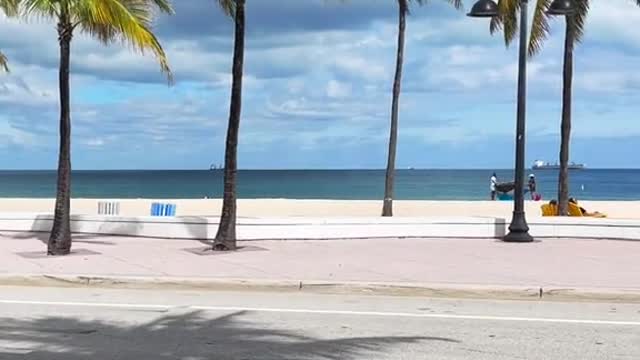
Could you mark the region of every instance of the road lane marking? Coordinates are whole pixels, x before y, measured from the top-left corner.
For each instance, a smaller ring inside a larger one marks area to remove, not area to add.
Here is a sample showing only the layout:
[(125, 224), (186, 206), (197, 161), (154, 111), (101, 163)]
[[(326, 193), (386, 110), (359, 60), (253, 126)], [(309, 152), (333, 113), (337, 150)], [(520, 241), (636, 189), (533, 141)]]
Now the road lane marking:
[(339, 315), (369, 316), (388, 317), (430, 318), (449, 319), (476, 320), (526, 322), (540, 322), (559, 323), (582, 324), (605, 325), (619, 325), (640, 326), (640, 322), (628, 321), (618, 321), (600, 320), (578, 319), (538, 318), (519, 317), (497, 316), (473, 315), (440, 314), (434, 313), (427, 314), (402, 312), (384, 312), (362, 311), (328, 310), (298, 309), (264, 308), (240, 307), (200, 306), (190, 306), (190, 308), (197, 310), (222, 311), (242, 311), (265, 312), (314, 314)]
[(115, 303), (78, 302), (66, 302), (44, 301), (18, 300), (0, 300), (0, 304), (15, 305), (35, 305), (58, 306), (66, 306), (89, 307), (123, 308), (157, 309), (166, 309), (166, 310), (179, 307), (179, 306), (170, 305), (150, 304)]
[(26, 300), (0, 300), (0, 304), (11, 305), (30, 305), (84, 307), (122, 308), (145, 309), (160, 309), (167, 310), (180, 308), (185, 309), (208, 311), (237, 311), (281, 313), (336, 315), (383, 317), (426, 318), (464, 320), (495, 321), (524, 322), (557, 323), (572, 324), (595, 325), (640, 326), (640, 321), (624, 321), (581, 319), (546, 318), (479, 315), (462, 315), (438, 313), (389, 312), (337, 310), (329, 309), (325, 310), (311, 309), (272, 308), (231, 306), (180, 305), (145, 304), (115, 303), (73, 302), (38, 301)]

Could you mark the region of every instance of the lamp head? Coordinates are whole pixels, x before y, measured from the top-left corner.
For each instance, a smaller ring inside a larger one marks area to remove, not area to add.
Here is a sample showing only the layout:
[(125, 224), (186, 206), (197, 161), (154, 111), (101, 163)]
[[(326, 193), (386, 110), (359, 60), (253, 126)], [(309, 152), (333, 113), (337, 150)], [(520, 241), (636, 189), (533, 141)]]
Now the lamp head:
[(561, 16), (572, 15), (575, 11), (572, 0), (554, 0), (550, 5), (546, 13), (550, 15)]
[(498, 15), (498, 5), (492, 0), (478, 0), (472, 7), (470, 11), (466, 16), (475, 17), (494, 17)]

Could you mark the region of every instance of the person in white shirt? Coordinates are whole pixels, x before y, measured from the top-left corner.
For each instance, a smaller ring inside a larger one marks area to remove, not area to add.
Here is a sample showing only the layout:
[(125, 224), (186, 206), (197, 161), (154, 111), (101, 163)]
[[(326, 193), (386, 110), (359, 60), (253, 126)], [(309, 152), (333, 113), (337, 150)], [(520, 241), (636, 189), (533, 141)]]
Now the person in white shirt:
[(496, 191), (497, 177), (495, 172), (494, 172), (490, 180), (490, 184), (491, 200), (496, 200)]
[(534, 174), (530, 174), (529, 177), (528, 186), (532, 201), (533, 199), (534, 201), (537, 197), (536, 188), (536, 181), (535, 176)]

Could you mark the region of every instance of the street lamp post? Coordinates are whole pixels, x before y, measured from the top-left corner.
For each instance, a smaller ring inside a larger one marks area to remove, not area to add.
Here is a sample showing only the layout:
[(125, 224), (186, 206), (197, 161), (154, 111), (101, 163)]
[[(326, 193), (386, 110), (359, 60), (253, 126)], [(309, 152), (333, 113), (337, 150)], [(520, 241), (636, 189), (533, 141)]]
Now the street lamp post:
[[(517, 106), (516, 147), (515, 170), (515, 187), (513, 216), (509, 228), (509, 232), (502, 240), (506, 242), (532, 242), (533, 238), (529, 233), (529, 228), (526, 221), (524, 207), (525, 148), (526, 92), (526, 88), (527, 72), (526, 74), (527, 56), (526, 52), (528, 21), (527, 10), (528, 0), (520, 0), (520, 29), (519, 52)], [(474, 5), (468, 15), (472, 17), (493, 17), (498, 15), (498, 5), (492, 0), (478, 0)]]

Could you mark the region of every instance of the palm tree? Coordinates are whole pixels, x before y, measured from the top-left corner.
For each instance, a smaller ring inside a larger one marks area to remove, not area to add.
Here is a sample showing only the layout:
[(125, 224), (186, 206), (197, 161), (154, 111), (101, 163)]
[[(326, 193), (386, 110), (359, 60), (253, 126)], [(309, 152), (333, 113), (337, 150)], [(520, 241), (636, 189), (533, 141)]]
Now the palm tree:
[[(568, 216), (569, 191), (569, 153), (572, 122), (572, 95), (574, 46), (582, 40), (590, 4), (590, 0), (573, 0), (574, 11), (572, 15), (567, 15), (565, 20), (565, 34), (563, 62), (562, 108), (561, 131), (561, 140), (559, 156), (558, 199), (558, 207), (559, 215)], [(547, 12), (553, 0), (537, 0), (533, 18), (529, 43), (529, 56), (532, 57), (539, 53), (545, 40), (549, 34), (549, 19), (551, 15)], [(521, 0), (501, 0), (498, 4), (500, 13), (498, 17), (494, 18), (491, 24), (491, 32), (499, 30), (503, 25), (506, 45), (509, 45), (514, 38), (518, 27), (516, 17), (519, 6)], [(640, 0), (635, 0), (636, 4), (640, 6)]]
[(222, 211), (219, 225), (213, 246), (214, 250), (223, 251), (236, 250), (237, 188), (236, 184), (237, 170), (237, 155), (238, 139), (241, 115), (243, 70), (244, 62), (245, 12), (245, 0), (218, 0), (219, 5), (227, 15), (233, 16), (235, 27), (234, 49), (232, 71), (232, 83), (229, 116), (225, 149), (224, 184)]
[[(571, 15), (567, 15), (565, 19), (565, 37), (564, 46), (562, 98), (561, 139), (559, 158), (560, 167), (558, 181), (558, 209), (559, 215), (568, 216), (569, 184), (569, 173), (568, 169), (571, 125), (573, 78), (573, 53), (576, 43), (582, 39), (586, 17), (589, 7), (589, 0), (574, 0), (575, 12)], [(538, 0), (532, 26), (532, 34), (529, 46), (529, 55), (534, 56), (539, 52), (542, 46), (542, 42), (548, 34), (548, 15), (546, 11), (550, 4), (551, 0)]]
[(72, 241), (71, 237), (70, 218), (71, 158), (70, 160), (71, 134), (70, 83), (69, 85), (71, 45), (73, 34), (76, 29), (90, 35), (106, 45), (118, 40), (129, 45), (141, 52), (149, 50), (158, 58), (162, 70), (172, 81), (171, 73), (165, 53), (151, 29), (153, 13), (156, 8), (166, 13), (174, 13), (169, 0), (21, 0), (22, 8), (27, 16), (38, 16), (52, 19), (57, 22), (57, 29), (60, 52), (59, 77), (60, 105), (60, 143), (57, 176), (57, 190), (53, 223), (48, 243), (47, 254), (52, 255), (65, 255), (70, 253)]
[[(393, 216), (393, 208), (394, 184), (398, 129), (399, 103), (401, 85), (405, 40), (406, 18), (409, 11), (409, 4), (411, 0), (398, 0), (398, 35), (397, 44), (396, 67), (393, 85), (392, 97), (391, 121), (387, 165), (385, 179), (385, 188), (383, 204), (382, 216)], [(462, 0), (446, 0), (458, 9), (462, 7)], [(413, 0), (420, 5), (426, 4), (427, 0)]]
[[(0, 0), (0, 11), (4, 12), (8, 16), (12, 16), (16, 15), (17, 7), (17, 0)], [(0, 71), (9, 72), (8, 61), (6, 56), (0, 51)]]

